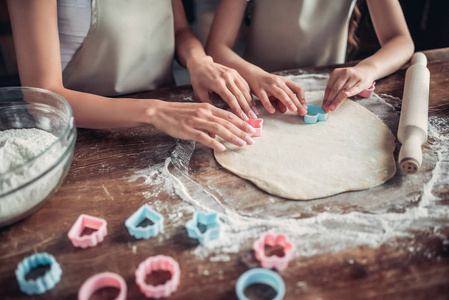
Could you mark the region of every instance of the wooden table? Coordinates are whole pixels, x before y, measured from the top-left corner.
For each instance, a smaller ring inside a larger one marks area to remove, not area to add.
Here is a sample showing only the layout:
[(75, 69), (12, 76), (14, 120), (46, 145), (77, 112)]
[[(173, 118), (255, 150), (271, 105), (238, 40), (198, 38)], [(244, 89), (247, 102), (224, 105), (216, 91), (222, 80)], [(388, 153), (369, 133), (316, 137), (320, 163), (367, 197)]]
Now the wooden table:
[[(179, 262), (181, 269), (181, 284), (170, 299), (236, 299), (234, 289), (236, 281), (243, 272), (258, 265), (251, 250), (252, 238), (242, 242), (237, 251), (208, 250), (189, 237), (183, 224), (192, 217), (194, 207), (174, 193), (171, 186), (164, 186), (164, 174), (153, 166), (162, 166), (177, 146), (177, 141), (152, 128), (138, 128), (130, 130), (79, 130), (72, 166), (63, 185), (53, 198), (32, 216), (0, 231), (0, 299), (76, 299), (78, 289), (88, 277), (99, 272), (109, 271), (119, 273), (128, 283), (128, 299), (145, 299), (135, 283), (134, 272), (138, 264), (149, 256), (163, 254), (171, 256)], [(286, 270), (278, 272), (286, 283), (286, 299), (449, 299), (449, 216), (443, 215), (429, 223), (413, 224), (408, 235), (383, 242), (377, 247), (358, 245), (337, 250), (321, 249), (314, 255), (303, 255), (307, 249), (301, 248), (302, 240), (294, 240), (300, 250)], [(431, 161), (423, 165), (422, 176), (411, 179), (398, 173), (391, 181), (367, 192), (346, 193), (335, 197), (302, 202), (287, 201), (266, 194), (244, 180), (234, 176), (217, 165), (210, 150), (198, 145), (190, 160), (189, 171), (192, 178), (201, 183), (220, 182), (224, 206), (228, 195), (238, 193), (242, 199), (232, 209), (240, 213), (257, 213), (257, 218), (288, 217), (299, 219), (315, 217), (326, 212), (376, 214), (393, 212), (400, 216), (402, 210), (419, 205), (423, 184), (431, 179), (435, 164)], [(36, 252), (47, 252), (55, 256), (63, 271), (62, 280), (54, 289), (39, 296), (28, 296), (20, 292), (13, 272), (20, 260)], [(449, 93), (445, 89), (449, 87), (449, 48), (426, 51), (431, 78), (429, 116), (438, 116), (447, 122), (449, 109)], [(81, 249), (73, 247), (66, 235), (81, 212), (106, 219), (108, 223), (108, 234), (104, 242), (93, 248)], [(124, 224), (125, 220), (144, 203), (148, 203), (165, 216), (165, 231), (157, 237), (146, 240), (138, 240), (130, 236)], [(376, 83), (376, 92), (401, 98), (406, 67)], [(191, 87), (166, 88), (137, 95), (174, 101), (192, 97)], [(433, 187), (432, 193), (443, 207), (449, 205), (449, 181), (447, 177)], [(281, 72), (283, 74), (299, 74), (303, 72), (330, 72), (331, 66)], [(397, 196), (394, 189), (402, 189), (406, 182), (415, 188), (415, 192)], [(113, 295), (117, 290), (105, 289), (95, 296)], [(378, 198), (388, 187), (390, 196)], [(442, 136), (449, 137), (449, 131), (443, 129)]]

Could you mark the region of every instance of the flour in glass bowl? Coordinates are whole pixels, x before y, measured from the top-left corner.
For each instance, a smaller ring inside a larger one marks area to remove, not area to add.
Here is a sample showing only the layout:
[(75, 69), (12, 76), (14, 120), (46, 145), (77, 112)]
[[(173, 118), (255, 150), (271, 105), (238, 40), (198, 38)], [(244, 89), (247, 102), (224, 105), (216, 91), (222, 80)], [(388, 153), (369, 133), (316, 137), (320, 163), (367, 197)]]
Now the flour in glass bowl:
[[(61, 155), (63, 148), (57, 144), (48, 151), (44, 152), (57, 140), (57, 137), (50, 133), (39, 129), (31, 128), (33, 129), (11, 129), (0, 132), (0, 222), (16, 217), (32, 208), (49, 195), (49, 194), (57, 184), (60, 176), (63, 171), (62, 168), (56, 168), (49, 172), (39, 179), (23, 188), (14, 192), (14, 190), (20, 187), (24, 184), (38, 177), (56, 162)], [(31, 161), (33, 157), (42, 154), (38, 159)], [(24, 168), (20, 167), (27, 163), (29, 162), (28, 166)]]

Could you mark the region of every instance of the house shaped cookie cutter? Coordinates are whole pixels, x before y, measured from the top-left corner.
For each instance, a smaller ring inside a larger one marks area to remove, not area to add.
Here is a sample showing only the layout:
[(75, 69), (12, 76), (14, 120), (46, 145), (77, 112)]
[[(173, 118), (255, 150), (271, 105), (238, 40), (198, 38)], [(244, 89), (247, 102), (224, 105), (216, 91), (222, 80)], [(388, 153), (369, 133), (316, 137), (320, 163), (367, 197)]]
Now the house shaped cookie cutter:
[[(164, 219), (163, 215), (152, 209), (149, 205), (145, 204), (136, 211), (125, 221), (125, 225), (131, 235), (138, 239), (147, 239), (151, 237), (155, 236), (164, 231)], [(145, 219), (149, 219), (153, 224), (148, 225), (144, 227), (137, 226)]]
[[(275, 268), (278, 270), (284, 270), (293, 256), (295, 249), (294, 245), (289, 239), (286, 235), (279, 233), (275, 233), (265, 232), (254, 242), (253, 247), (257, 259), (261, 263), (262, 267), (270, 269)], [(279, 246), (283, 248), (284, 256), (280, 257), (276, 255), (266, 256), (265, 251), (265, 246), (267, 245), (273, 247)]]
[(328, 117), (328, 114), (324, 112), (324, 110), (320, 107), (315, 105), (309, 104), (307, 105), (308, 109), (307, 113), (304, 117), (304, 122), (307, 124), (314, 124), (320, 121), (326, 121)]
[[(202, 245), (206, 244), (211, 241), (219, 238), (221, 230), (221, 223), (219, 220), (218, 215), (219, 214), (215, 213), (195, 212), (191, 220), (190, 220), (185, 224), (189, 237), (197, 239)], [(203, 224), (206, 228), (204, 232), (201, 231), (198, 225)]]
[[(81, 214), (73, 225), (68, 233), (68, 237), (71, 241), (74, 246), (84, 248), (96, 246), (98, 243), (102, 242), (107, 234), (107, 222), (103, 219), (95, 217), (85, 214)], [(97, 230), (90, 234), (81, 236), (82, 232), (86, 228)]]

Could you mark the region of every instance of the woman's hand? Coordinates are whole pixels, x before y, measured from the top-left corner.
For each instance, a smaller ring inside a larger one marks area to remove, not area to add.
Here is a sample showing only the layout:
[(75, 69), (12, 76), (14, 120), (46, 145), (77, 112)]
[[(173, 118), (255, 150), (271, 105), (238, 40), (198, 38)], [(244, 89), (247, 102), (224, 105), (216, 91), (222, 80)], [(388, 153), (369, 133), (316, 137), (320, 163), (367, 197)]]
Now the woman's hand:
[(205, 56), (194, 60), (194, 63), (188, 63), (188, 67), (191, 77), (191, 82), (196, 96), (201, 102), (210, 103), (209, 94), (213, 92), (217, 93), (229, 106), (233, 112), (243, 120), (248, 120), (248, 116), (255, 119), (257, 116), (254, 110), (254, 104), (251, 96), (249, 87), (245, 80), (235, 70), (214, 62), (210, 56)]
[(327, 85), (325, 91), (322, 108), (327, 113), (336, 109), (347, 98), (356, 95), (362, 91), (369, 88), (372, 84), (374, 80), (369, 71), (361, 67), (355, 66), (356, 67), (340, 68), (335, 69), (331, 74)]
[(193, 140), (219, 151), (223, 151), (227, 148), (215, 138), (216, 134), (226, 141), (238, 146), (251, 145), (255, 141), (250, 137), (250, 133), (254, 133), (255, 129), (247, 123), (237, 117), (232, 113), (215, 107), (207, 103), (188, 103), (166, 102), (158, 100), (152, 100), (152, 105), (147, 111), (147, 115), (150, 121), (155, 127), (176, 138)]
[(288, 78), (268, 73), (260, 69), (260, 72), (256, 73), (252, 73), (251, 77), (246, 78), (251, 88), (251, 90), (260, 100), (269, 113), (275, 113), (274, 103), (276, 105), (280, 112), (284, 113), (287, 109), (293, 112), (297, 112), (302, 116), (307, 113), (307, 105), (305, 99), (305, 93), (303, 88)]

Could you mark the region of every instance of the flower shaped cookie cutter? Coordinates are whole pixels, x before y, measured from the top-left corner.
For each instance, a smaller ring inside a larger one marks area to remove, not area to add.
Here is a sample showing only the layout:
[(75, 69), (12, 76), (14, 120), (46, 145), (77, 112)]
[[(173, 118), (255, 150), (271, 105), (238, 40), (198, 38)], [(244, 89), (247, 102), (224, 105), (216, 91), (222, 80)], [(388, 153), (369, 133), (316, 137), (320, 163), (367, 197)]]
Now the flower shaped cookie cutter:
[(185, 224), (189, 237), (197, 239), (200, 243), (204, 245), (211, 241), (219, 238), (221, 231), (221, 223), (219, 220), (218, 214), (216, 213), (195, 212), (191, 220), (190, 220)]
[[(180, 268), (178, 262), (171, 257), (162, 255), (158, 255), (156, 256), (150, 257), (140, 263), (138, 267), (135, 272), (135, 277), (136, 283), (139, 287), (140, 291), (148, 298), (160, 298), (169, 296), (176, 291), (180, 281)], [(171, 272), (171, 278), (163, 284), (155, 286), (146, 283), (146, 278), (152, 271), (162, 270)]]
[[(151, 237), (155, 236), (164, 231), (164, 217), (159, 213), (152, 209), (149, 205), (145, 204), (136, 211), (125, 221), (125, 225), (131, 235), (138, 239), (147, 239)], [(144, 227), (140, 227), (139, 224), (146, 219), (152, 222), (152, 223)]]
[[(107, 222), (103, 219), (95, 217), (85, 214), (81, 214), (77, 219), (73, 225), (68, 233), (68, 237), (72, 242), (75, 247), (79, 247), (84, 248), (96, 246), (98, 243), (102, 242), (107, 234)], [(82, 235), (83, 231), (86, 228), (96, 230), (88, 235)]]
[(376, 82), (374, 80), (373, 82), (370, 88), (369, 88), (365, 90), (364, 90), (358, 94), (358, 95), (362, 97), (367, 98), (371, 97), (374, 92)]
[(307, 113), (304, 117), (304, 122), (307, 124), (314, 124), (320, 121), (326, 121), (328, 117), (328, 114), (324, 112), (324, 110), (320, 107), (315, 105), (309, 104), (307, 105), (308, 109)]
[[(15, 272), (18, 283), (21, 291), (29, 295), (40, 294), (52, 289), (60, 280), (62, 275), (62, 271), (59, 265), (53, 256), (49, 254), (44, 252), (45, 253), (37, 253), (27, 257), (19, 263)], [(32, 269), (46, 265), (50, 265), (50, 269), (43, 275), (35, 279), (26, 279), (25, 277)]]
[(282, 300), (285, 294), (285, 284), (281, 277), (274, 271), (260, 268), (256, 268), (247, 271), (240, 276), (236, 284), (235, 289), (236, 295), (239, 300), (249, 300), (244, 293), (245, 289), (251, 285), (258, 283), (267, 285), (272, 287), (277, 293), (273, 300)]
[(119, 293), (115, 300), (126, 300), (127, 290), (127, 286), (125, 280), (119, 275), (115, 273), (109, 272), (104, 272), (92, 276), (85, 281), (80, 288), (78, 292), (78, 300), (89, 300), (92, 295), (98, 290), (105, 287), (113, 287), (119, 289)]
[[(295, 249), (294, 245), (285, 234), (265, 232), (254, 242), (253, 247), (257, 259), (261, 264), (263, 268), (269, 268), (267, 269), (275, 268), (278, 270), (284, 270), (287, 266), (289, 262), (292, 259)], [(282, 248), (284, 256), (273, 255), (269, 256), (266, 255), (265, 250), (266, 246)]]
[(255, 132), (249, 135), (252, 137), (260, 137), (262, 134), (263, 123), (263, 119), (248, 119), (250, 120), (245, 121), (255, 129)]

